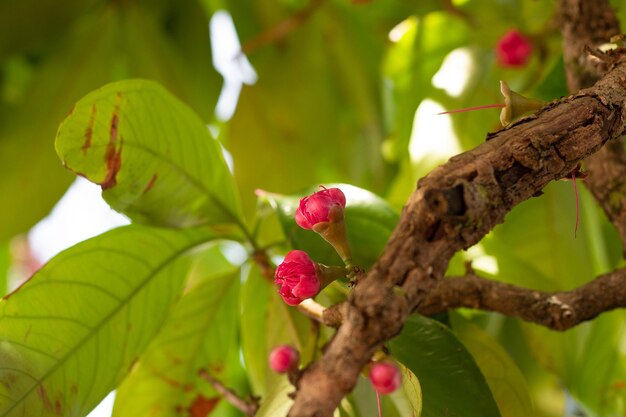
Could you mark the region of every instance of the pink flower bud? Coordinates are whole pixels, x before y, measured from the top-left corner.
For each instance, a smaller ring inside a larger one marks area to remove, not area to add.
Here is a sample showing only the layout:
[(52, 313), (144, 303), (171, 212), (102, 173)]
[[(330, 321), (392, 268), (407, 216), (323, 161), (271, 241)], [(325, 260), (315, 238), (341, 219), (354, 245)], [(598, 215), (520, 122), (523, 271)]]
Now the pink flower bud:
[(318, 223), (334, 221), (331, 214), (331, 208), (336, 207), (345, 208), (346, 200), (344, 193), (339, 188), (323, 188), (322, 190), (300, 200), (299, 206), (295, 214), (296, 223), (302, 228), (310, 230)]
[(503, 67), (523, 67), (528, 61), (532, 52), (533, 46), (529, 39), (513, 28), (500, 38), (496, 46), (496, 52), (499, 65)]
[(296, 370), (298, 369), (299, 361), (299, 353), (296, 349), (289, 345), (281, 345), (274, 348), (269, 355), (269, 361), (270, 367), (274, 372), (281, 373), (285, 373)]
[(317, 274), (318, 269), (316, 264), (310, 258), (305, 251), (293, 250), (288, 253), (282, 263), (277, 267), (275, 275), (275, 282), (279, 287), (279, 293), (285, 302), (290, 305), (297, 305), (305, 299), (313, 297), (318, 294), (321, 289), (321, 284)]
[(371, 365), (369, 374), (369, 378), (375, 390), (382, 394), (388, 394), (398, 389), (402, 382), (401, 374), (398, 368), (390, 362), (378, 362)]

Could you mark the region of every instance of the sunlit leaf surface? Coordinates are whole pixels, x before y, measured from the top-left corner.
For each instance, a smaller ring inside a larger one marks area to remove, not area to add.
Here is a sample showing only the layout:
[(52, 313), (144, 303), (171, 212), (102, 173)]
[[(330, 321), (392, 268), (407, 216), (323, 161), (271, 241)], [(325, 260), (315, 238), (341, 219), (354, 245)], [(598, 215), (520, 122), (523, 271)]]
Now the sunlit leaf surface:
[(232, 388), (232, 380), (227, 377), (225, 366), (229, 353), (236, 350), (238, 313), (239, 270), (231, 266), (230, 271), (220, 272), (218, 264), (227, 262), (220, 258), (219, 247), (213, 247), (198, 255), (200, 261), (214, 267), (216, 272), (204, 267), (192, 271), (193, 286), (187, 288), (162, 329), (117, 391), (113, 416), (130, 416), (149, 415), (154, 417), (179, 416), (188, 416), (192, 407), (199, 401), (213, 401), (216, 407), (222, 396), (198, 375), (201, 370), (209, 372), (211, 376)]
[(0, 304), (0, 415), (9, 417), (38, 416), (64, 416), (85, 415), (118, 384), (161, 326), (170, 311), (173, 301), (180, 295), (187, 268), (184, 254), (193, 247), (215, 237), (204, 231), (163, 230), (134, 225), (118, 229), (84, 242), (59, 254), (18, 290), (5, 297)]
[(240, 209), (232, 177), (225, 163), (219, 143), (213, 138), (200, 118), (189, 108), (156, 83), (144, 80), (128, 80), (107, 85), (81, 99), (59, 129), (56, 144), (58, 154), (69, 169), (102, 186), (104, 199), (114, 208), (136, 221), (162, 225), (181, 227), (221, 223), (240, 223)]

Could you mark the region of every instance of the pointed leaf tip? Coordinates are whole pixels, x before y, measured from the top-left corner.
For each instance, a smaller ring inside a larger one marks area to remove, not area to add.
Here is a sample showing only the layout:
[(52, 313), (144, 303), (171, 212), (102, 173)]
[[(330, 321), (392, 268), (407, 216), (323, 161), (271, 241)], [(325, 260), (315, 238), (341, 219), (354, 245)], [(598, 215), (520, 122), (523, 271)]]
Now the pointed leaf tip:
[(135, 79), (112, 83), (90, 93), (77, 102), (73, 112), (64, 120), (57, 133), (56, 146), (57, 152), (66, 167), (102, 187), (104, 199), (115, 209), (127, 215), (134, 221), (169, 227), (191, 227), (200, 225), (231, 224), (242, 224), (240, 205), (232, 176), (227, 167), (219, 143), (213, 138), (203, 122), (191, 109), (155, 82)]

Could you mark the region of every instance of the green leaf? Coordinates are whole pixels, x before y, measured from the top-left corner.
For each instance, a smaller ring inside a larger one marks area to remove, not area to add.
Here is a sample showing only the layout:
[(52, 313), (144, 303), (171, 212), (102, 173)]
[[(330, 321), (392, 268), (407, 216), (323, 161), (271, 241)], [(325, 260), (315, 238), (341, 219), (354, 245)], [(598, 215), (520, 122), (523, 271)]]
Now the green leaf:
[(9, 244), (0, 244), (0, 294), (5, 295), (8, 289), (8, 274), (11, 260), (10, 253), (10, 249)]
[(109, 84), (89, 94), (79, 101), (72, 112), (60, 126), (56, 142), (57, 152), (68, 168), (102, 186), (104, 199), (115, 209), (127, 215), (135, 221), (168, 226), (183, 227), (223, 223), (240, 223), (240, 209), (232, 177), (225, 163), (220, 145), (210, 134), (203, 122), (184, 104), (156, 83), (144, 80), (127, 80)]
[[(113, 416), (137, 416), (148, 415), (152, 417), (187, 416), (191, 407), (199, 401), (213, 401), (217, 405), (221, 397), (199, 375), (199, 370), (205, 370), (227, 387), (234, 388), (233, 381), (225, 376), (229, 352), (238, 349), (239, 291), (239, 270), (231, 266), (229, 272), (202, 270), (192, 274), (198, 276), (177, 304), (162, 330), (149, 346), (117, 391)], [(198, 255), (200, 262), (225, 263), (217, 245)]]
[[(331, 184), (326, 187), (336, 187), (341, 189), (346, 196), (346, 203), (345, 215), (348, 239), (352, 249), (354, 264), (367, 268), (375, 262), (381, 254), (393, 230), (397, 224), (399, 217), (395, 211), (381, 198), (366, 190), (345, 184)], [(285, 235), (293, 248), (306, 251), (316, 262), (332, 265), (341, 265), (341, 260), (332, 247), (314, 232), (300, 228), (295, 222), (294, 215), (301, 197), (283, 196), (276, 194), (268, 193), (261, 196), (277, 211)], [(311, 193), (320, 190), (315, 188), (310, 190)]]
[(262, 401), (261, 406), (255, 415), (255, 417), (271, 417), (286, 416), (293, 402), (287, 395), (295, 390), (291, 384), (288, 381), (285, 375), (281, 375), (277, 383), (273, 387), (271, 391), (268, 395), (264, 396)]
[(86, 415), (107, 394), (114, 389), (160, 328), (180, 292), (187, 269), (187, 260), (183, 256), (189, 249), (216, 237), (203, 230), (168, 230), (132, 225), (114, 230), (79, 244), (59, 254), (20, 288), (0, 301), (0, 380), (5, 381), (0, 386), (0, 416), (31, 416)]
[(400, 335), (389, 342), (388, 346), (393, 356), (412, 371), (418, 377), (422, 388), (423, 400), (422, 417), (456, 416), (471, 417), (499, 417), (500, 413), (483, 375), (472, 357), (456, 337), (441, 323), (416, 314), (407, 320)]
[[(59, 124), (68, 113), (75, 102), (90, 91), (114, 80), (133, 77), (149, 78), (159, 81), (177, 96), (190, 105), (207, 121), (213, 117), (213, 109), (220, 91), (221, 79), (212, 66), (207, 14), (195, 0), (147, 2), (110, 2), (101, 0), (40, 2), (30, 0), (10, 1), (0, 3), (0, 32), (9, 35), (0, 37), (0, 57), (10, 52), (5, 62), (0, 58), (0, 145), (0, 195), (10, 196), (11, 204), (0, 205), (0, 241), (24, 231), (47, 214), (72, 181), (73, 176), (61, 167), (53, 150), (54, 136)], [(15, 77), (19, 80), (27, 79), (15, 90), (6, 72), (8, 62), (21, 62), (26, 75)]]
[(399, 413), (404, 416), (421, 417), (423, 401), (421, 385), (416, 375), (408, 368), (401, 364), (398, 364), (402, 374), (402, 385), (400, 389), (389, 395), (398, 409)]
[(491, 336), (476, 325), (457, 314), (451, 315), (454, 332), (472, 355), (484, 375), (496, 402), (503, 417), (532, 417), (536, 415), (530, 396), (526, 382), (521, 372), (507, 353)]

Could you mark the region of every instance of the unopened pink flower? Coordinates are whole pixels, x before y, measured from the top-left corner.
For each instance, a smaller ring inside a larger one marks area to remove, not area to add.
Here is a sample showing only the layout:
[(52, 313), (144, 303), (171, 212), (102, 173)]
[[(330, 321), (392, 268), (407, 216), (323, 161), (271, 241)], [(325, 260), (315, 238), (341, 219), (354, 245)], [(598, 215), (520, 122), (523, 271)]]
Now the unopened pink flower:
[(299, 353), (296, 349), (289, 345), (281, 345), (274, 348), (269, 355), (269, 363), (270, 367), (274, 372), (281, 373), (285, 373), (296, 370), (298, 369), (299, 359)]
[(306, 299), (313, 297), (318, 294), (321, 289), (321, 284), (317, 274), (318, 270), (317, 266), (310, 258), (306, 252), (299, 250), (293, 250), (288, 253), (282, 263), (277, 267), (275, 275), (275, 282), (279, 287), (279, 293), (285, 302), (290, 305), (296, 305)]
[(377, 362), (373, 364), (372, 363), (369, 374), (369, 378), (375, 390), (382, 394), (388, 394), (398, 389), (402, 382), (402, 377), (399, 369), (394, 364), (387, 362)]
[(532, 53), (533, 47), (530, 40), (516, 29), (512, 29), (503, 35), (499, 40), (496, 46), (496, 52), (499, 65), (506, 67), (523, 67), (528, 61)]
[(322, 190), (300, 200), (299, 206), (295, 214), (296, 223), (302, 228), (310, 230), (318, 223), (329, 222), (334, 221), (332, 208), (345, 208), (346, 200), (344, 193), (339, 188), (323, 188)]

